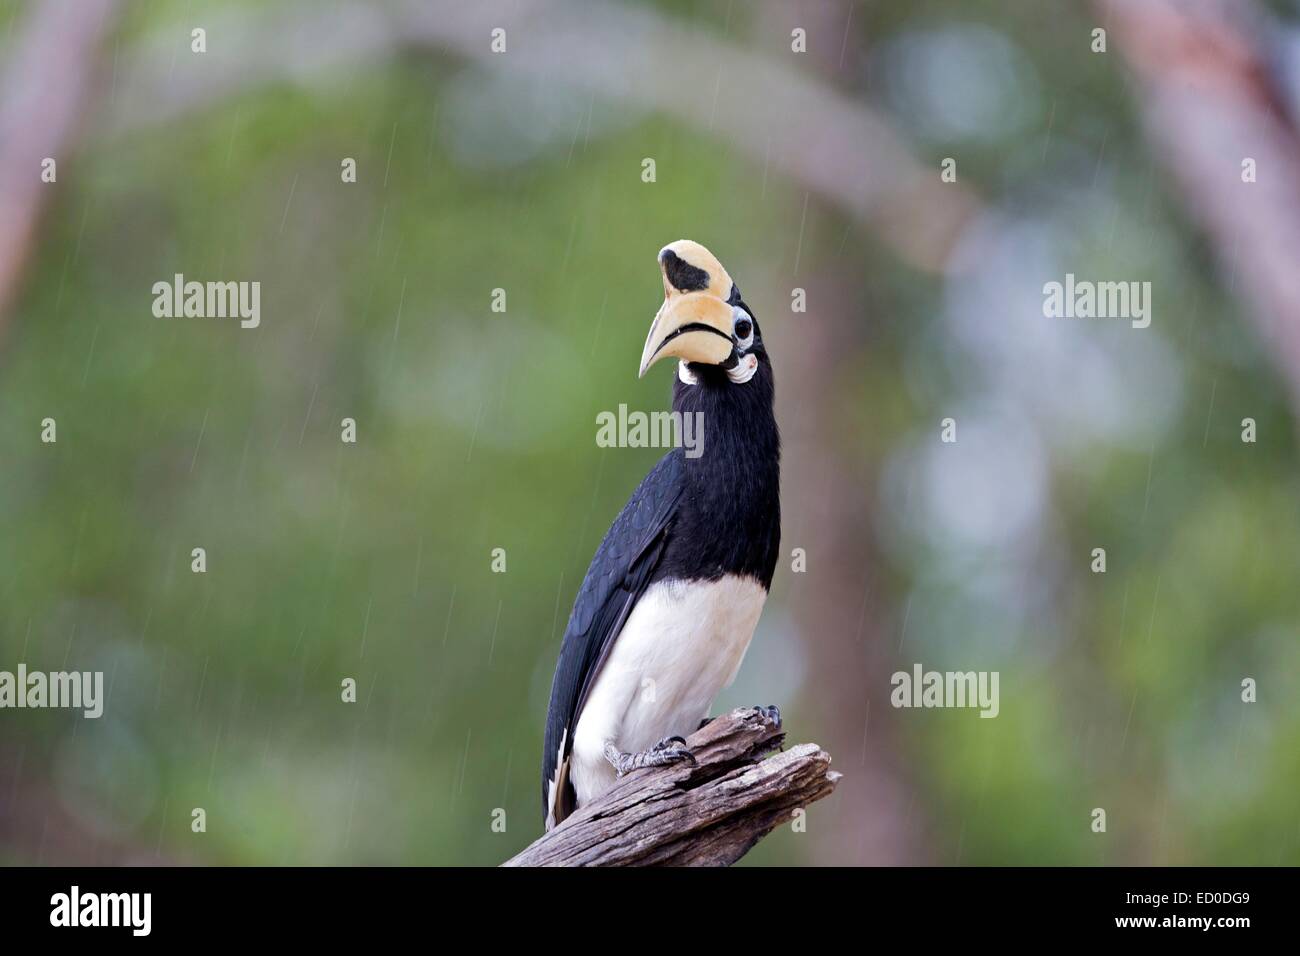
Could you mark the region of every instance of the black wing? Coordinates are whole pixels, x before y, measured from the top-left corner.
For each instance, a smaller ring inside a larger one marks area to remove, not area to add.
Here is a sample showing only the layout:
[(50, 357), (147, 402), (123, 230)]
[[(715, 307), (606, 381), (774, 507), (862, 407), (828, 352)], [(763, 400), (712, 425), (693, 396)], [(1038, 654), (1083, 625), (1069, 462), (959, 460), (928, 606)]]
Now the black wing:
[[(543, 817), (553, 814), (556, 825), (575, 809), (575, 795), (568, 776), (568, 758), (573, 746), (573, 732), (591, 686), (630, 612), (647, 587), (661, 557), (684, 485), (684, 467), (680, 448), (666, 454), (639, 485), (606, 534), (591, 563), (575, 602), (561, 648), (552, 687), (545, 736), (542, 781)], [(553, 781), (555, 786), (554, 808), (548, 794)]]

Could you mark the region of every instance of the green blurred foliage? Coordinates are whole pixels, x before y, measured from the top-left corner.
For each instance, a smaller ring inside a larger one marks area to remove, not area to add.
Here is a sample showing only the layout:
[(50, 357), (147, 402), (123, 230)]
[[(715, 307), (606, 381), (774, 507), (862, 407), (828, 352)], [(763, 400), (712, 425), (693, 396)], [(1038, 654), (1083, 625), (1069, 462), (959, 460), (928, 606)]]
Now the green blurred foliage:
[[(10, 819), (37, 828), (47, 799), (60, 833), (9, 835), (0, 862), (158, 858), (209, 863), (498, 863), (538, 835), (540, 739), (552, 667), (573, 595), (606, 526), (659, 451), (596, 448), (597, 411), (665, 405), (668, 373), (635, 378), (641, 343), (662, 291), (652, 257), (663, 243), (686, 235), (707, 242), (727, 262), (789, 265), (797, 232), (807, 272), (851, 276), (861, 294), (832, 378), (839, 454), (868, 473), (933, 424), (979, 383), (980, 370), (935, 353), (929, 392), (909, 384), (907, 358), (941, 338), (942, 281), (904, 267), (856, 223), (763, 168), (762, 160), (663, 118), (636, 115), (569, 130), (525, 163), (477, 168), (457, 156), (444, 96), (466, 68), (450, 59), (407, 58), (342, 76), (328, 89), (275, 86), (138, 135), (91, 139), (66, 161), (0, 359), (0, 667), (104, 669), (111, 687), (107, 717), (96, 722), (53, 711), (0, 714)], [(1020, 47), (1042, 91), (1028, 128), (962, 150), (961, 178), (1007, 209), (1034, 210), (1059, 225), (1082, 275), (1139, 258), (1170, 292), (1161, 329), (1189, 396), (1155, 448), (1100, 444), (1052, 459), (1050, 533), (1073, 563), (1016, 635), (932, 569), (927, 551), (882, 553), (871, 571), (891, 622), (915, 605), (918, 651), (898, 651), (898, 667), (970, 669), (972, 646), (1003, 675), (1001, 716), (915, 711), (895, 723), (933, 861), (949, 863), (1296, 863), (1300, 750), (1295, 421), (1269, 363), (1142, 140), (1122, 73), (1076, 48), (1089, 23), (1081, 13), (933, 2), (857, 9), (852, 29), (868, 53), (833, 81), (867, 103), (882, 95), (873, 52), (900, 32), (982, 21)], [(262, 281), (262, 327), (245, 331), (232, 320), (154, 319), (150, 286), (173, 275)], [(755, 863), (815, 863), (814, 842), (783, 827), (748, 857)], [(787, 307), (783, 278), (736, 271), (762, 321)], [(673, 3), (664, 12), (744, 36), (749, 10)], [(1102, 172), (1108, 200), (1093, 210), (1054, 196), (1062, 178)], [(128, 45), (189, 5), (136, 5), (119, 40)], [(800, 704), (831, 676), (813, 671), (783, 708), (799, 739), (819, 739)], [(795, 583), (782, 565), (766, 620), (782, 614)], [(861, 674), (865, 692), (885, 706), (888, 674)], [(1236, 422), (1249, 413), (1265, 438), (1244, 446)], [(917, 154), (935, 165), (954, 145), (920, 141)], [(1091, 575), (1085, 555), (1104, 542), (1109, 572)], [(1108, 837), (1087, 830), (1092, 807), (1108, 807)], [(1240, 703), (1242, 676), (1261, 680), (1259, 704)], [(190, 808), (207, 808), (208, 833), (190, 834)], [(42, 418), (57, 419), (58, 444), (38, 443)], [(640, 182), (641, 157), (657, 157), (658, 182)], [(357, 159), (358, 183), (340, 183), (341, 158)], [(358, 703), (340, 703), (342, 678), (358, 680)], [(358, 444), (340, 442), (342, 418), (357, 420)], [(507, 549), (508, 573), (490, 573), (494, 547)], [(190, 573), (190, 549), (202, 546), (208, 573)], [(492, 289), (507, 289), (508, 312), (490, 311)], [(818, 489), (786, 486), (787, 501), (816, 495)], [(507, 833), (491, 831), (494, 809), (506, 810)]]

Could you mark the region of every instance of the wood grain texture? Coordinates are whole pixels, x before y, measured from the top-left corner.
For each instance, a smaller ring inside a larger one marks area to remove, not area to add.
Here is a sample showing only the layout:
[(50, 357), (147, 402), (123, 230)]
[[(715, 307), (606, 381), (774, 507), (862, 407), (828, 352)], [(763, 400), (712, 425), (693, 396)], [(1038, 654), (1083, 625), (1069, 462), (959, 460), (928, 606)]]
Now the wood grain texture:
[(831, 794), (840, 775), (830, 769), (831, 757), (814, 743), (803, 743), (782, 751), (784, 731), (756, 709), (739, 709), (716, 718), (687, 739), (697, 763), (635, 771), (623, 778), (599, 800), (585, 806), (503, 865), (508, 866), (614, 866), (647, 865), (692, 866), (729, 865), (737, 860), (775, 827), (792, 820), (794, 811)]

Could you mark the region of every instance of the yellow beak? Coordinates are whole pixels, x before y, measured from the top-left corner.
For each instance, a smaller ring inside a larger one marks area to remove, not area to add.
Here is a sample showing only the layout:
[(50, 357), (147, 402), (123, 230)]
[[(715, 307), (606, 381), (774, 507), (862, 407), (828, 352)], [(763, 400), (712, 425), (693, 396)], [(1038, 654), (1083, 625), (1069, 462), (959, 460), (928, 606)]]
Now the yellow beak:
[(670, 293), (656, 316), (649, 331), (641, 359), (639, 377), (643, 377), (647, 370), (660, 359), (671, 356), (691, 362), (719, 365), (732, 355), (732, 307), (708, 292)]

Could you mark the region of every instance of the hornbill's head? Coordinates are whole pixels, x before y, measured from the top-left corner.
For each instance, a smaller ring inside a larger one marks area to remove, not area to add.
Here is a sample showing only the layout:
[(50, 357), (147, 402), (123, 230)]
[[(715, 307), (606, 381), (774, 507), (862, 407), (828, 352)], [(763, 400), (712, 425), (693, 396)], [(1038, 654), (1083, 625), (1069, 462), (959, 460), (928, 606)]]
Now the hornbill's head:
[(683, 377), (701, 374), (714, 378), (724, 372), (731, 383), (747, 383), (761, 367), (768, 368), (768, 361), (757, 324), (739, 289), (717, 259), (703, 246), (690, 240), (678, 240), (662, 248), (658, 257), (663, 279), (665, 299), (649, 330), (640, 365), (640, 377), (661, 358), (675, 357), (689, 364), (681, 373)]

